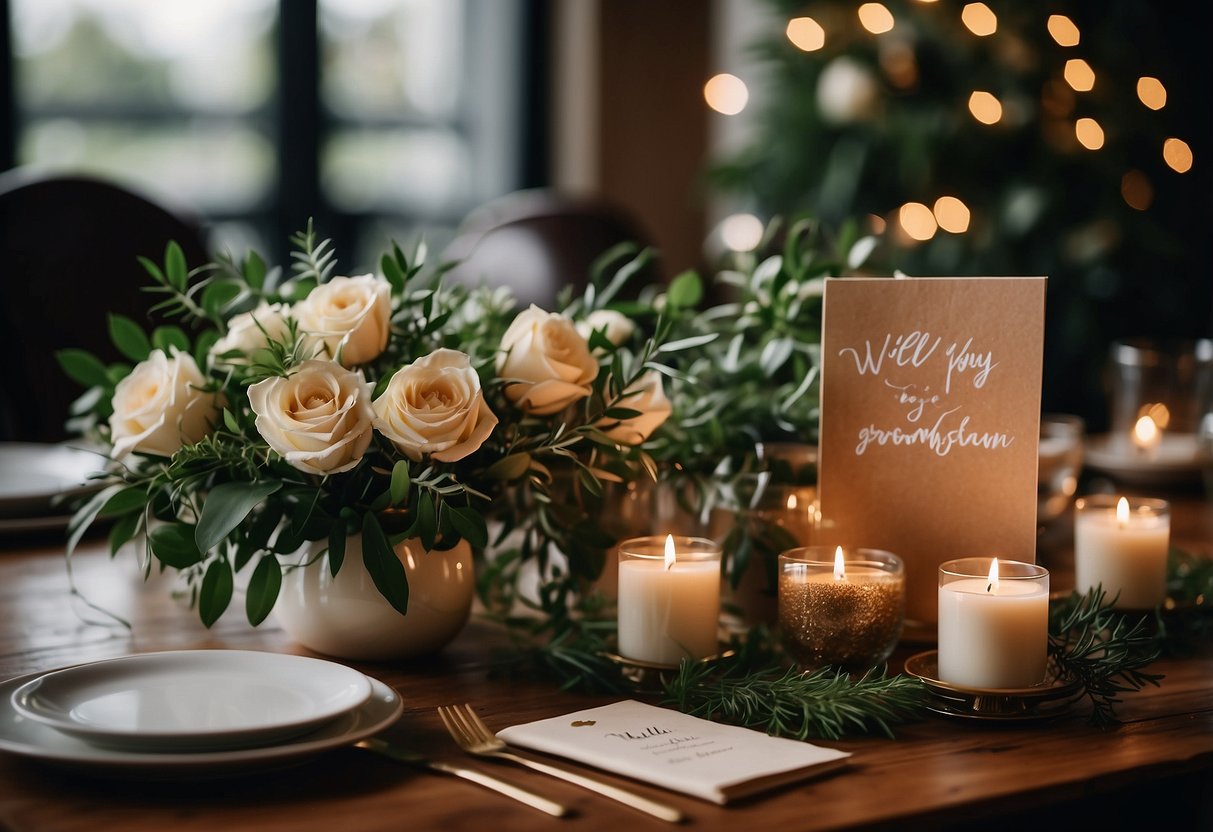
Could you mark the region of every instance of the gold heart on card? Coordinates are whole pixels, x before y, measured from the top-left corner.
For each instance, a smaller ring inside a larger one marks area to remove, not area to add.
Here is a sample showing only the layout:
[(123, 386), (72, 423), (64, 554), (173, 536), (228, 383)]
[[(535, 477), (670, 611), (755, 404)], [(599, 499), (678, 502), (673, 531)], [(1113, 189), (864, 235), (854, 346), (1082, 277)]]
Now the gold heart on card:
[(592, 726), (596, 724), (596, 720), (575, 720), (571, 722), (571, 727), (583, 727)]

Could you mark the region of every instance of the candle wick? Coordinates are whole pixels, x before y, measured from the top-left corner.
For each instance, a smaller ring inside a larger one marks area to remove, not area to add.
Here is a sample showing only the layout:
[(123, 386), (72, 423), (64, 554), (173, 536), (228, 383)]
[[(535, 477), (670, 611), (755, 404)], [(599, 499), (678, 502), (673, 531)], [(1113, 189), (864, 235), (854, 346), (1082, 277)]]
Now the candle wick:
[(990, 582), (987, 587), (987, 593), (990, 593), (992, 590), (993, 582)]

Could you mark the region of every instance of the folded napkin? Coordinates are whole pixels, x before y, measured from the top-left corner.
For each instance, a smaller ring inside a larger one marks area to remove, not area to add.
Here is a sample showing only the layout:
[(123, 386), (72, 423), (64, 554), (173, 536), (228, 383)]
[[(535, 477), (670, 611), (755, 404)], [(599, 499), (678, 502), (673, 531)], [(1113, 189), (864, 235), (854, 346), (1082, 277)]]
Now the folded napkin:
[(845, 766), (849, 753), (797, 741), (773, 737), (754, 730), (717, 723), (632, 700), (506, 728), (497, 736), (512, 745), (548, 753), (720, 804)]

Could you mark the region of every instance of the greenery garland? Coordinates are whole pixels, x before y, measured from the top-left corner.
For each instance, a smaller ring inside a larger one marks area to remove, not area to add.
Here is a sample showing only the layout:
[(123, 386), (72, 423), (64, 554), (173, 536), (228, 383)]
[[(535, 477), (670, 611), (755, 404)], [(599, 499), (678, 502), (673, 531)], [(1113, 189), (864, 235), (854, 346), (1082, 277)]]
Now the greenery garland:
[[(816, 738), (831, 740), (874, 733), (893, 738), (893, 726), (924, 719), (931, 694), (919, 678), (876, 668), (856, 678), (831, 667), (803, 673), (784, 652), (777, 632), (760, 625), (732, 641), (730, 657), (716, 662), (685, 662), (676, 670), (662, 676), (660, 692), (648, 691), (664, 704), (686, 713), (801, 740)], [(1077, 681), (1080, 693), (1091, 705), (1090, 724), (1105, 729), (1120, 724), (1116, 712), (1122, 694), (1160, 685), (1165, 676), (1145, 670), (1161, 656), (1201, 642), (1213, 629), (1207, 598), (1213, 600), (1213, 562), (1176, 549), (1169, 560), (1169, 598), (1184, 600), (1181, 620), (1161, 606), (1154, 618), (1117, 612), (1101, 587), (1055, 600), (1050, 605), (1049, 656), (1059, 676)], [(576, 582), (560, 576), (542, 586), (537, 600), (528, 601), (501, 590), (492, 570), (481, 577), (481, 594), (498, 609), (523, 607), (526, 615), (496, 615), (512, 638), (513, 650), (500, 667), (503, 672), (553, 679), (564, 689), (634, 695), (642, 693), (609, 656), (615, 629), (608, 602), (599, 594), (581, 592)]]

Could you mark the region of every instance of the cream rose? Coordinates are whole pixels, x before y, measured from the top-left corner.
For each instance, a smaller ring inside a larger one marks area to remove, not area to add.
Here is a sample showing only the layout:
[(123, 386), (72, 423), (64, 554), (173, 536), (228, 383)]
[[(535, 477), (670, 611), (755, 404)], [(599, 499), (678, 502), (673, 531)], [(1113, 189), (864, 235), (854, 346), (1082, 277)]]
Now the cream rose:
[(452, 349), (438, 349), (396, 372), (381, 395), (372, 403), (375, 414), (374, 427), (410, 459), (418, 461), (426, 454), (440, 462), (454, 462), (467, 456), (479, 448), (499, 421), (485, 402), (479, 378), (467, 355)]
[(622, 445), (638, 445), (647, 440), (658, 427), (666, 421), (672, 411), (672, 406), (665, 394), (661, 374), (650, 369), (626, 392), (619, 403), (619, 407), (640, 411), (639, 415), (623, 420), (600, 420), (599, 426), (609, 438)]
[[(254, 310), (236, 315), (228, 323), (228, 332), (211, 347), (210, 354), (217, 365), (247, 365), (257, 350), (266, 348), (271, 340), (282, 341), (288, 333), (287, 321), (288, 307), (280, 303), (270, 304), (262, 303)], [(233, 352), (239, 352), (238, 356), (224, 356)]]
[(302, 332), (322, 342), (331, 357), (347, 367), (363, 364), (379, 356), (388, 343), (391, 311), (390, 284), (384, 279), (368, 274), (354, 277), (337, 276), (312, 290), (305, 299), (296, 304), (291, 310)]
[(373, 386), (364, 380), (361, 372), (346, 369), (332, 361), (315, 359), (303, 362), (290, 377), (267, 378), (251, 386), (248, 392), (257, 430), (269, 445), (295, 468), (313, 474), (331, 474), (348, 470), (358, 463), (371, 441), (374, 415), (370, 399)]
[(635, 332), (636, 326), (629, 318), (615, 310), (601, 309), (592, 311), (583, 319), (577, 322), (576, 329), (588, 342), (593, 332), (601, 330), (608, 341), (615, 346), (619, 346), (629, 339)]
[(169, 457), (184, 445), (196, 443), (210, 432), (220, 413), (216, 394), (202, 390), (207, 381), (190, 354), (176, 351), (170, 356), (161, 350), (154, 350), (145, 361), (138, 363), (130, 374), (118, 383), (112, 402), (113, 412), (109, 420), (114, 458), (120, 458), (133, 451)]
[(555, 413), (591, 393), (591, 384), (598, 374), (598, 365), (591, 354), (586, 341), (577, 331), (570, 319), (557, 313), (549, 313), (532, 304), (528, 309), (519, 313), (504, 334), (496, 365), (498, 376), (507, 381), (505, 393), (512, 402), (527, 413), (542, 415)]

